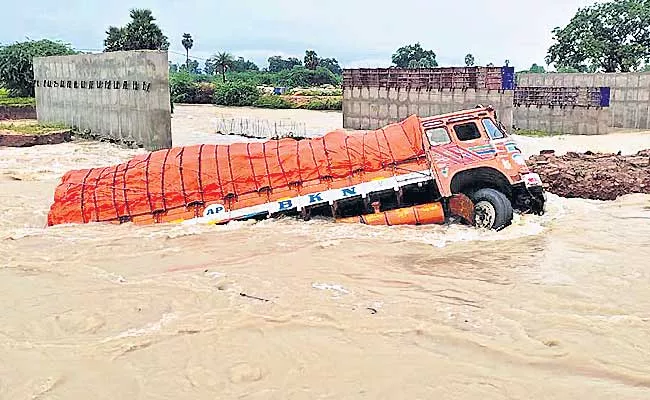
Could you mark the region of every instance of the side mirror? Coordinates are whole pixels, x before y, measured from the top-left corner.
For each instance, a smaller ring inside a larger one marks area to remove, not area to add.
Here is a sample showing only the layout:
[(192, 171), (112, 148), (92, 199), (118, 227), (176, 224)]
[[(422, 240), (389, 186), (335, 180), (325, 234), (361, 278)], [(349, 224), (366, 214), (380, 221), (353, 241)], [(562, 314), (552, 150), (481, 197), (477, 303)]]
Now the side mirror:
[(508, 132), (504, 125), (499, 121), (497, 121), (497, 126), (503, 133), (508, 134)]

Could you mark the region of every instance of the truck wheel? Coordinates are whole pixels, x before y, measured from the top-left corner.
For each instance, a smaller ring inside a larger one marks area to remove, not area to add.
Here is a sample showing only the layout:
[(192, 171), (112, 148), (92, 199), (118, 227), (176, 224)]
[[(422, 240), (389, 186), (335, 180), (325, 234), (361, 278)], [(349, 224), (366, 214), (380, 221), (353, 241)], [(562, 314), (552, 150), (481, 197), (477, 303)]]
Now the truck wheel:
[(494, 189), (488, 188), (484, 188), (475, 192), (470, 196), (474, 204), (475, 212), (475, 226), (479, 228), (486, 229), (500, 230), (511, 224), (513, 217), (513, 209), (510, 200), (502, 193)]

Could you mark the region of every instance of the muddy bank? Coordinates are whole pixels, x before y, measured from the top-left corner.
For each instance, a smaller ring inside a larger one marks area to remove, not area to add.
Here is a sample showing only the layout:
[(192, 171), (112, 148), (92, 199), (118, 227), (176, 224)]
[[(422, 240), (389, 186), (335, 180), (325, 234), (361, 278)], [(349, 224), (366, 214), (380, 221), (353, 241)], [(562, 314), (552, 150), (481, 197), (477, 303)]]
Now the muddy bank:
[(558, 156), (552, 151), (545, 151), (529, 158), (529, 164), (532, 170), (540, 175), (544, 183), (546, 190), (560, 196), (570, 198), (581, 198), (599, 200), (613, 200), (625, 194), (638, 193), (650, 193), (650, 150), (644, 150), (632, 155), (627, 155), (589, 152), (581, 153), (571, 152)]
[(33, 106), (6, 106), (0, 105), (0, 120), (13, 120), (32, 119), (36, 119), (37, 115), (36, 112), (36, 108)]
[(4, 131), (0, 131), (0, 147), (29, 147), (37, 145), (54, 144), (58, 144), (71, 141), (72, 139), (72, 134), (70, 130), (63, 130), (65, 131), (60, 131), (43, 134), (23, 134)]

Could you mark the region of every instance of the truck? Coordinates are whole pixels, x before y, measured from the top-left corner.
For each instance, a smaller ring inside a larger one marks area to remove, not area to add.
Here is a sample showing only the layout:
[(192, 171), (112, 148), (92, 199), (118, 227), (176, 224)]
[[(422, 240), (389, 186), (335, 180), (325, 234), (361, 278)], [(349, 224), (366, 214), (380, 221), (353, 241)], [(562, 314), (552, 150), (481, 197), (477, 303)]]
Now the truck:
[(308, 220), (317, 216), (331, 219), (339, 223), (363, 223), (371, 225), (419, 225), (458, 222), (489, 230), (501, 230), (511, 224), (514, 212), (544, 214), (546, 197), (540, 177), (529, 169), (517, 144), (498, 120), (493, 107), (479, 105), (475, 108), (427, 117), (414, 115), (376, 130), (362, 131), (334, 130), (320, 137), (298, 140), (291, 138), (224, 145), (205, 144), (170, 148), (139, 155), (122, 164), (67, 172), (55, 190), (53, 203), (48, 214), (48, 225), (98, 222), (148, 224), (154, 223), (221, 224), (236, 220), (273, 218), (281, 216), (291, 216)]

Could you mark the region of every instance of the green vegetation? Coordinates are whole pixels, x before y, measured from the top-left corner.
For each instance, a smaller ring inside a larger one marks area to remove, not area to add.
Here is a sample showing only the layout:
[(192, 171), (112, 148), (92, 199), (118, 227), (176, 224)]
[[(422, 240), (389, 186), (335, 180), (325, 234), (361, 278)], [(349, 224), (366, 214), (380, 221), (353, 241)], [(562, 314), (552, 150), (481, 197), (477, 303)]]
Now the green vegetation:
[(222, 74), (222, 79), (224, 84), (226, 81), (226, 72), (231, 69), (234, 62), (233, 56), (226, 52), (220, 52), (213, 57), (214, 63), (216, 70)]
[(262, 95), (253, 105), (256, 107), (264, 108), (283, 109), (298, 109), (321, 110), (342, 110), (342, 98), (331, 96), (323, 98), (316, 97), (312, 98), (305, 102), (298, 102), (290, 97), (273, 95)]
[(299, 88), (289, 90), (288, 94), (296, 96), (342, 96), (342, 89), (329, 89), (311, 88), (305, 89)]
[(413, 45), (409, 45), (399, 48), (392, 56), (392, 61), (394, 65), (400, 68), (428, 68), (437, 67), (436, 55), (433, 50), (424, 50), (419, 42)]
[(268, 59), (269, 66), (268, 71), (271, 72), (278, 72), (286, 70), (290, 70), (297, 66), (302, 66), (302, 62), (296, 58), (289, 58), (285, 60), (280, 56), (273, 56)]
[(170, 46), (167, 38), (162, 32), (158, 25), (154, 23), (155, 19), (152, 14), (151, 10), (145, 9), (132, 9), (130, 12), (131, 21), (123, 27), (119, 27), (110, 26), (106, 32), (107, 36), (104, 42), (105, 52), (133, 50), (167, 50)]
[(314, 70), (318, 67), (319, 61), (318, 57), (316, 52), (312, 50), (307, 50), (304, 59), (304, 65), (306, 68), (310, 70)]
[(35, 106), (35, 99), (28, 97), (10, 97), (8, 90), (4, 88), (0, 88), (0, 106), (9, 106), (16, 107), (31, 106)]
[(234, 106), (252, 106), (260, 98), (261, 94), (260, 90), (256, 86), (246, 83), (234, 83), (228, 82), (226, 83), (218, 84), (215, 89), (214, 96), (214, 103), (219, 105)]
[(295, 108), (293, 104), (285, 98), (280, 96), (274, 95), (262, 95), (253, 105), (256, 107), (264, 108), (281, 109), (288, 109)]
[(63, 130), (69, 129), (69, 127), (65, 125), (61, 124), (16, 124), (12, 123), (6, 124), (0, 123), (0, 131), (4, 130), (24, 134), (34, 135), (45, 134)]
[(16, 98), (8, 97), (0, 97), (0, 106), (23, 107), (31, 106), (35, 106), (35, 98), (26, 98), (20, 97)]
[(303, 107), (297, 107), (302, 108), (313, 110), (342, 110), (342, 97), (331, 97), (326, 99), (316, 98), (312, 99)]
[(598, 3), (591, 6), (579, 9), (568, 25), (563, 28), (557, 27), (552, 31), (555, 43), (549, 48), (546, 60), (547, 64), (555, 64), (556, 68), (568, 67), (581, 72), (627, 72), (638, 69), (644, 61), (650, 60), (650, 2), (643, 0), (617, 0), (605, 3)]
[(189, 55), (189, 51), (193, 46), (194, 42), (192, 36), (188, 33), (184, 33), (181, 42), (183, 46), (186, 50), (186, 64), (188, 67), (190, 62)]
[(341, 88), (342, 76), (332, 71), (343, 72), (335, 59), (321, 59), (314, 51), (308, 50), (305, 55), (307, 68), (297, 59), (284, 59), (278, 56), (269, 58), (269, 70), (260, 71), (257, 65), (241, 57), (236, 59), (229, 53), (221, 52), (206, 60), (203, 72), (183, 66), (170, 64), (170, 79), (171, 97), (173, 102), (182, 103), (206, 104), (210, 103), (233, 106), (251, 106), (272, 108), (342, 109), (339, 99), (309, 99), (298, 101), (276, 95), (264, 94), (263, 88), (271, 89), (277, 87), (288, 88), (287, 95), (307, 97), (324, 96), (342, 96)]
[(6, 88), (11, 97), (34, 97), (34, 85), (33, 58), (35, 57), (76, 54), (76, 52), (67, 44), (44, 39), (44, 40), (35, 41), (31, 40), (6, 46), (0, 46), (0, 86)]
[[(317, 89), (297, 90), (289, 96), (283, 96), (266, 94), (256, 85), (244, 80), (230, 79), (226, 83), (210, 81), (205, 81), (205, 77), (185, 72), (181, 72), (170, 75), (171, 96), (173, 103), (200, 104), (213, 104), (231, 106), (252, 106), (264, 108), (303, 108), (315, 110), (340, 110), (342, 106), (341, 89)], [(301, 101), (293, 101), (292, 96), (302, 99)]]

